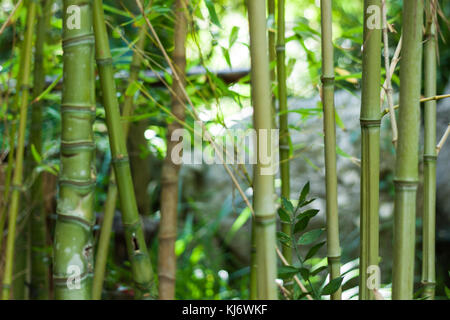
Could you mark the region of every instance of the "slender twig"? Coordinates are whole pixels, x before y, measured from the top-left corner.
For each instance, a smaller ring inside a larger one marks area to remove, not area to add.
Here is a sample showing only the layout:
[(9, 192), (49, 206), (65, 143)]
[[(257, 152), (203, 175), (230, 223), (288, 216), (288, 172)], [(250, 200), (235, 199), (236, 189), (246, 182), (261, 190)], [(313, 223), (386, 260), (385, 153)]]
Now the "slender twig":
[(393, 101), (393, 96), (392, 83), (391, 81), (392, 75), (390, 72), (389, 51), (388, 29), (386, 1), (384, 0), (382, 1), (383, 19), (383, 32), (384, 52), (386, 75), (385, 85), (384, 89), (386, 93), (390, 115), (392, 134), (392, 142), (396, 148), (398, 136), (398, 132), (396, 119)]
[[(444, 95), (438, 95), (425, 98), (420, 99), (420, 103), (436, 100), (436, 101), (439, 100), (447, 98), (450, 98), (450, 94), (446, 94)], [(383, 117), (389, 113), (389, 109), (384, 109), (382, 112), (381, 116)], [(399, 107), (399, 105), (396, 105), (395, 104), (394, 109), (398, 109)]]
[[(295, 281), (298, 285), (303, 293), (308, 293), (308, 290), (305, 287), (301, 282), (297, 276), (293, 276)], [(284, 257), (279, 248), (276, 248), (276, 251), (278, 256), (285, 266), (289, 266), (289, 264), (285, 258)], [(313, 300), (313, 298), (308, 294), (306, 296), (308, 300)]]
[[(389, 71), (390, 76), (391, 74), (391, 78), (395, 71), (395, 69), (397, 65), (400, 60), (400, 55), (402, 47), (403, 39), (403, 37), (401, 36), (398, 43), (392, 59), (390, 64)], [(384, 103), (384, 100), (386, 92), (384, 91), (385, 90), (381, 91), (381, 107)], [(386, 79), (384, 83), (383, 82), (383, 87), (387, 86), (386, 85)]]
[(450, 124), (449, 124), (444, 134), (436, 147), (437, 156), (440, 152), (445, 143), (448, 138), (450, 134)]
[(13, 10), (9, 16), (0, 29), (0, 36), (8, 25), (9, 25), (10, 21), (19, 7), (23, 1), (24, 0), (19, 0), (17, 4), (15, 6)]

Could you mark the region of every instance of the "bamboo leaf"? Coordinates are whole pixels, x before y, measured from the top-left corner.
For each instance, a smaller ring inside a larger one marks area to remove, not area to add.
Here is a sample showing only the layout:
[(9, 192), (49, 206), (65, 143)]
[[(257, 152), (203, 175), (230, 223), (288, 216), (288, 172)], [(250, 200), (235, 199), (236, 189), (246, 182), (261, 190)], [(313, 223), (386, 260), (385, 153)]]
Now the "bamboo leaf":
[(311, 209), (302, 213), (298, 216), (298, 220), (295, 225), (294, 229), (294, 233), (296, 234), (305, 230), (311, 218), (315, 216), (319, 211), (320, 210), (315, 209)]
[(284, 279), (288, 278), (291, 278), (299, 272), (299, 269), (295, 267), (291, 266), (282, 266), (278, 268), (278, 274), (280, 278)]
[(340, 277), (332, 280), (324, 287), (321, 293), (321, 295), (330, 295), (336, 292), (340, 287), (343, 280), (343, 279), (344, 278)]
[(310, 273), (308, 269), (302, 267), (302, 268), (299, 269), (299, 271), (303, 279), (306, 281), (309, 279)]
[(289, 247), (291, 247), (291, 237), (289, 236), (285, 233), (281, 232), (277, 232), (277, 239), (283, 244)]
[(238, 35), (240, 28), (236, 26), (233, 26), (233, 27), (230, 34), (229, 39), (229, 48), (231, 48), (235, 43), (237, 41)]
[(134, 96), (134, 95), (139, 89), (139, 83), (136, 81), (132, 81), (128, 86), (126, 90), (126, 96)]
[(450, 299), (450, 290), (446, 285), (445, 287), (445, 292), (448, 299)]
[(223, 54), (227, 64), (231, 70), (231, 67), (232, 69), (231, 62), (229, 51), (227, 48), (223, 47), (221, 47), (222, 51)]
[(212, 23), (214, 24), (220, 28), (222, 28), (215, 9), (214, 4), (212, 0), (205, 0), (205, 4), (209, 13), (210, 18)]
[(306, 198), (309, 193), (310, 189), (310, 182), (308, 181), (304, 186), (302, 189), (299, 199), (299, 205), (303, 203), (306, 199)]
[(281, 221), (286, 223), (290, 223), (291, 222), (291, 218), (289, 214), (290, 213), (287, 213), (285, 209), (281, 207), (278, 210), (278, 214), (280, 218)]
[(291, 214), (294, 214), (294, 208), (292, 204), (289, 200), (284, 197), (282, 197), (282, 205), (284, 209), (286, 209), (287, 212)]
[(323, 241), (318, 244), (314, 245), (308, 252), (305, 257), (304, 261), (306, 261), (314, 256), (318, 251), (325, 243), (325, 241)]
[(35, 161), (39, 164), (42, 162), (42, 158), (39, 153), (36, 149), (35, 145), (33, 144), (32, 143), (31, 148), (32, 155)]
[(329, 268), (327, 267), (329, 266), (322, 266), (310, 272), (310, 275), (313, 276), (317, 275), (319, 273)]
[(308, 245), (312, 243), (318, 239), (322, 234), (323, 233), (323, 229), (314, 229), (316, 230), (312, 230), (302, 235), (297, 242), (298, 245)]

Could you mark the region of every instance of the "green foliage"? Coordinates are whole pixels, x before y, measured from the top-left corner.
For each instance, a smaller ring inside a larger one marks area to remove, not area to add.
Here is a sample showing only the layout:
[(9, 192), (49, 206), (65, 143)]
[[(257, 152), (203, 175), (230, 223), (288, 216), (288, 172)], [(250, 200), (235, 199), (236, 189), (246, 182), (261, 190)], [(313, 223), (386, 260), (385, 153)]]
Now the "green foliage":
[[(290, 279), (294, 276), (300, 276), (307, 285), (307, 293), (297, 290), (300, 288), (294, 288), (294, 299), (305, 299), (307, 294), (311, 295), (315, 299), (321, 300), (323, 296), (331, 295), (339, 289), (343, 280), (342, 276), (333, 280), (327, 284), (321, 289), (322, 278), (318, 275), (327, 269), (327, 265), (318, 267), (313, 263), (319, 251), (325, 243), (325, 241), (318, 241), (324, 232), (323, 228), (306, 231), (310, 220), (318, 214), (319, 210), (309, 208), (305, 208), (316, 199), (308, 197), (310, 190), (310, 185), (308, 181), (301, 191), (298, 199), (295, 204), (288, 199), (281, 197), (281, 205), (278, 212), (281, 222), (291, 224), (291, 235), (281, 232), (277, 232), (278, 241), (285, 245), (294, 249), (296, 261), (292, 266), (280, 266), (278, 270), (279, 277), (282, 279)], [(310, 247), (305, 255), (301, 255), (299, 247), (309, 246)]]

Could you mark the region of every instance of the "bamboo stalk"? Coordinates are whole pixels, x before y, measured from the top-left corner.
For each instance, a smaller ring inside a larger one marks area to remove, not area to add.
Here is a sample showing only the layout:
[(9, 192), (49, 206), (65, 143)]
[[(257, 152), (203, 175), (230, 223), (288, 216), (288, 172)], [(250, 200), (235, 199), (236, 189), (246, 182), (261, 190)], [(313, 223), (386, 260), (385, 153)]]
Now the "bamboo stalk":
[(362, 79), (362, 91), (360, 120), (361, 126), (361, 188), (360, 245), (360, 270), (359, 299), (364, 300), (375, 300), (373, 288), (368, 288), (368, 266), (378, 266), (379, 246), (379, 173), (380, 145), (380, 115), (379, 111), (381, 100), (380, 89), (381, 77), (381, 62), (380, 58), (381, 46), (381, 29), (369, 27), (368, 22), (370, 15), (367, 8), (377, 5), (381, 13), (381, 0), (364, 0), (364, 36)]
[[(159, 290), (159, 299), (164, 300), (175, 300), (176, 261), (175, 248), (175, 242), (177, 234), (177, 224), (178, 190), (179, 172), (180, 166), (174, 163), (171, 158), (173, 150), (178, 142), (171, 140), (172, 132), (183, 127), (178, 121), (174, 121), (168, 124), (167, 141), (167, 154), (162, 167), (161, 185), (161, 216), (159, 236), (158, 268)], [(173, 81), (172, 112), (179, 120), (184, 121), (185, 115), (184, 107), (185, 101), (182, 89), (185, 85), (186, 52), (185, 45), (187, 34), (187, 0), (176, 0), (175, 6), (174, 50), (173, 55), (174, 64), (181, 81)], [(181, 101), (177, 98), (181, 97)]]
[[(272, 125), (271, 109), (270, 78), (266, 24), (266, 9), (265, 0), (248, 0), (248, 9), (250, 36), (251, 69), (252, 95), (254, 110), (254, 127), (257, 133), (257, 163), (255, 167), (253, 187), (254, 191), (253, 196), (255, 219), (256, 254), (257, 272), (257, 285), (258, 299), (266, 300), (278, 298), (276, 282), (277, 269), (276, 262), (276, 237), (275, 210), (273, 201), (274, 193), (273, 174), (266, 174), (262, 170), (272, 169), (272, 161), (264, 165), (261, 162), (259, 149), (263, 146), (272, 153), (272, 141), (270, 132)], [(266, 135), (264, 140), (264, 130)]]
[[(268, 28), (268, 35), (269, 57), (270, 73), (271, 87), (272, 89), (276, 79), (276, 68), (272, 65), (275, 64), (277, 59), (276, 46), (275, 32), (272, 28)], [(268, 0), (267, 13), (270, 20), (275, 24), (275, 0)], [(276, 99), (275, 95), (273, 91), (271, 91), (272, 95), (272, 112), (273, 124), (274, 129), (277, 125), (276, 122)]]
[[(94, 203), (96, 178), (95, 161), (95, 147), (93, 125), (95, 117), (94, 42), (94, 36), (92, 32), (92, 1), (78, 0), (64, 0), (63, 5), (63, 88), (61, 110), (61, 167), (59, 177), (59, 197), (57, 205), (57, 219), (55, 227), (53, 267), (54, 294), (56, 300), (89, 300), (92, 296), (93, 257), (93, 227), (95, 223)], [(71, 26), (72, 12), (67, 9), (78, 5), (80, 21), (79, 28)]]
[[(100, 300), (101, 296), (103, 285), (108, 254), (115, 209), (116, 209), (117, 198), (118, 194), (116, 180), (113, 169), (110, 174), (106, 201), (105, 202), (105, 208), (98, 245), (97, 250), (93, 286), (93, 299)], [(146, 39), (146, 28), (143, 24), (138, 31), (138, 39), (136, 43), (136, 47), (132, 57), (132, 61), (130, 65), (130, 71), (128, 81), (128, 86), (138, 80), (140, 70), (142, 62), (142, 55), (140, 51), (144, 50)], [(133, 114), (134, 105), (133, 96), (125, 92), (124, 97), (124, 101), (122, 111), (122, 115), (125, 119)], [(127, 136), (129, 129), (130, 122), (126, 120), (123, 124), (124, 135)]]
[[(424, 287), (423, 296), (428, 299), (433, 300), (435, 293), (436, 278), (435, 273), (435, 236), (436, 214), (436, 162), (437, 158), (436, 141), (436, 101), (432, 100), (424, 103), (424, 152), (423, 156), (424, 166), (424, 173), (423, 236), (422, 283)], [(435, 21), (436, 17), (436, 1), (426, 0), (426, 29), (424, 49), (424, 95), (429, 96), (436, 95), (436, 68), (437, 64), (436, 29)]]
[[(277, 44), (276, 48), (277, 56), (277, 72), (278, 88), (279, 110), (280, 114), (279, 119), (280, 132), (279, 137), (280, 168), (281, 188), (281, 196), (290, 199), (290, 173), (289, 152), (289, 141), (290, 139), (288, 125), (287, 89), (286, 82), (285, 48), (285, 0), (278, 0), (277, 15), (278, 15), (277, 24)], [(289, 246), (283, 245), (282, 250), (284, 256), (290, 265), (292, 262), (292, 250)], [(287, 223), (282, 223), (282, 232), (289, 235), (291, 234), (291, 225)]]
[[(9, 208), (9, 217), (5, 264), (2, 295), (2, 300), (8, 300), (10, 296), (10, 289), (12, 282), (13, 265), (17, 218), (19, 209), (19, 203), (23, 179), (23, 164), (25, 140), (27, 117), (27, 110), (29, 93), (31, 66), (32, 43), (36, 10), (36, 1), (27, 1), (27, 7), (26, 30), (21, 51), (19, 71), (20, 83), (18, 94), (19, 108), (20, 112), (19, 119), (19, 123), (18, 142), (15, 160), (15, 167), (11, 185), (12, 191), (11, 196), (11, 200)], [(14, 142), (14, 135), (11, 140)]]
[(125, 231), (126, 244), (136, 289), (136, 298), (150, 298), (152, 294), (153, 284), (153, 272), (144, 237), (142, 222), (139, 217), (129, 163), (123, 129), (120, 123), (120, 113), (116, 93), (114, 78), (114, 73), (105, 22), (103, 8), (103, 0), (94, 0), (94, 26), (96, 57), (99, 72), (103, 102), (105, 108), (107, 125), (114, 170), (117, 182), (120, 201), (121, 205), (122, 219)]
[[(331, 0), (321, 0), (322, 56), (322, 70), (323, 98), (324, 128), (325, 158), (326, 190), (327, 253), (330, 276), (330, 280), (340, 277), (340, 255), (339, 234), (338, 213), (337, 190), (336, 153), (336, 137), (335, 118), (334, 95), (334, 64), (332, 34), (332, 4)], [(341, 300), (341, 288), (331, 295), (331, 299), (336, 300)]]
[[(48, 256), (45, 252), (47, 241), (46, 215), (43, 200), (43, 183), (42, 174), (39, 174), (31, 188), (32, 197), (31, 228), (31, 269), (30, 292), (30, 298), (34, 300), (44, 300), (48, 299), (49, 287), (49, 268), (47, 260)], [(39, 4), (40, 8), (36, 29), (35, 57), (34, 62), (34, 81), (33, 96), (36, 98), (44, 91), (45, 85), (44, 47), (51, 13), (52, 0), (41, 0)], [(38, 153), (42, 154), (43, 149), (42, 144), (42, 130), (43, 106), (42, 101), (37, 101), (32, 108), (32, 116), (30, 142), (35, 148)]]
[(423, 0), (409, 0), (403, 2), (403, 50), (400, 74), (400, 100), (399, 123), (399, 136), (396, 162), (395, 181), (394, 253), (392, 298), (396, 300), (412, 299), (413, 295), (414, 269), (415, 231), (416, 195), (418, 180), (418, 159), (421, 81), (422, 41), (423, 15)]
[(256, 241), (255, 222), (254, 220), (252, 221), (251, 232), (250, 265), (250, 294), (249, 296), (251, 300), (257, 300), (258, 298), (258, 283), (257, 285), (258, 280), (257, 277), (258, 273), (257, 268), (256, 247)]

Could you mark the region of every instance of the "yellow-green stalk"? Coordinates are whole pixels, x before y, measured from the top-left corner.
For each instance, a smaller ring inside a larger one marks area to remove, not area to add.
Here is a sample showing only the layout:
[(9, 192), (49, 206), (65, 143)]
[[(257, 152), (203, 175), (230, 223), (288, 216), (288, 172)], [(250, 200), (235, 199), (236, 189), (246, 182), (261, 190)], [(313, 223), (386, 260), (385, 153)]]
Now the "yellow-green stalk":
[[(424, 152), (423, 156), (424, 166), (424, 173), (423, 236), (422, 283), (424, 288), (423, 297), (430, 299), (434, 299), (435, 293), (436, 278), (435, 263), (435, 238), (436, 216), (436, 162), (437, 158), (436, 141), (436, 101), (432, 100), (424, 103)], [(433, 0), (426, 0), (426, 30), (424, 48), (424, 93), (425, 97), (431, 97), (436, 95), (437, 38), (436, 31), (436, 21), (437, 17), (436, 12), (437, 1)]]
[[(95, 163), (95, 147), (93, 125), (95, 117), (94, 39), (92, 17), (92, 1), (80, 0), (64, 0), (63, 5), (63, 35), (62, 39), (63, 53), (63, 87), (61, 109), (61, 161), (59, 177), (59, 191), (57, 207), (57, 218), (54, 237), (53, 268), (54, 295), (56, 300), (88, 300), (92, 299), (93, 255), (93, 227), (95, 223), (94, 205), (96, 176)], [(77, 10), (72, 10), (76, 5), (79, 10), (80, 25), (76, 26)]]
[[(118, 195), (116, 179), (112, 169), (109, 179), (109, 182), (107, 196), (105, 203), (105, 209), (100, 234), (96, 257), (93, 287), (93, 299), (100, 300), (101, 296), (103, 285), (108, 254), (112, 228)], [(144, 49), (146, 41), (146, 25), (144, 24), (139, 28), (138, 37), (130, 66), (130, 72), (127, 85), (132, 86), (134, 82), (138, 80), (142, 59), (142, 50)], [(122, 109), (122, 114), (125, 118), (132, 115), (134, 107), (133, 94), (125, 92), (124, 97), (124, 101)], [(129, 121), (125, 121), (123, 124), (124, 135), (127, 136), (129, 129)]]
[(408, 300), (413, 298), (414, 268), (415, 236), (416, 196), (418, 181), (418, 170), (419, 138), (421, 81), (422, 64), (423, 0), (404, 0), (403, 5), (402, 19), (403, 47), (400, 74), (400, 89), (399, 130), (395, 175), (394, 244), (394, 253), (392, 292), (392, 299), (397, 300)]
[[(25, 140), (27, 119), (27, 114), (30, 82), (32, 46), (34, 27), (37, 5), (35, 1), (27, 1), (26, 6), (27, 10), (26, 27), (20, 59), (19, 72), (20, 81), (18, 81), (21, 86), (16, 88), (18, 96), (19, 110), (19, 127), (17, 148), (15, 158), (15, 166), (11, 186), (11, 200), (9, 206), (9, 217), (4, 274), (3, 280), (2, 299), (7, 301), (10, 297), (10, 290), (12, 283), (14, 252), (16, 233), (16, 226), (23, 180), (23, 167)], [(13, 157), (12, 153), (10, 156)]]
[(103, 103), (105, 110), (112, 159), (118, 190), (121, 207), (122, 219), (125, 230), (125, 239), (133, 276), (136, 292), (135, 298), (139, 299), (146, 298), (151, 298), (153, 287), (153, 271), (144, 237), (142, 222), (138, 213), (133, 184), (132, 180), (123, 127), (120, 122), (120, 114), (115, 85), (113, 68), (108, 36), (105, 23), (102, 0), (94, 0), (94, 31), (95, 37), (96, 59), (99, 72)]
[(369, 266), (378, 266), (379, 246), (379, 173), (380, 151), (380, 127), (381, 119), (380, 115), (381, 67), (381, 26), (372, 25), (370, 20), (373, 14), (368, 8), (378, 7), (381, 14), (381, 0), (364, 0), (363, 60), (362, 71), (362, 91), (360, 121), (361, 127), (361, 168), (360, 205), (361, 209), (360, 218), (360, 273), (359, 300), (371, 300), (375, 298), (373, 288), (368, 288), (367, 280), (369, 276)]
[[(327, 240), (327, 253), (330, 276), (330, 281), (340, 277), (340, 255), (339, 234), (338, 213), (337, 190), (336, 151), (336, 131), (335, 118), (334, 95), (334, 58), (332, 36), (332, 0), (321, 0), (322, 54), (322, 94), (324, 125), (325, 159), (326, 189), (326, 218)], [(331, 295), (331, 299), (338, 300), (341, 298), (341, 289), (339, 289)]]
[[(177, 225), (179, 173), (180, 166), (176, 164), (172, 161), (172, 152), (178, 142), (171, 140), (172, 133), (183, 126), (177, 121), (173, 121), (168, 124), (167, 139), (167, 154), (162, 169), (161, 183), (162, 187), (161, 192), (161, 216), (159, 236), (158, 267), (159, 293), (159, 299), (164, 300), (175, 300), (176, 263), (175, 244), (177, 233)], [(181, 121), (184, 121), (185, 113), (185, 101), (183, 93), (183, 88), (185, 84), (186, 52), (185, 45), (187, 34), (187, 0), (176, 0), (175, 5), (174, 49), (173, 54), (174, 66), (181, 81), (173, 81), (172, 87), (173, 91), (172, 96), (172, 114)]]
[(265, 300), (278, 298), (275, 280), (277, 275), (276, 248), (276, 219), (273, 199), (274, 195), (273, 174), (272, 175), (273, 165), (271, 158), (264, 166), (261, 161), (260, 149), (263, 145), (271, 153), (276, 151), (272, 149), (271, 127), (272, 129), (271, 104), (270, 75), (266, 23), (266, 9), (265, 0), (248, 0), (248, 9), (250, 37), (251, 70), (252, 92), (252, 98), (254, 110), (253, 120), (257, 136), (257, 163), (254, 170), (253, 187), (253, 206), (255, 215), (254, 222), (254, 229), (256, 240), (257, 290), (259, 299)]

